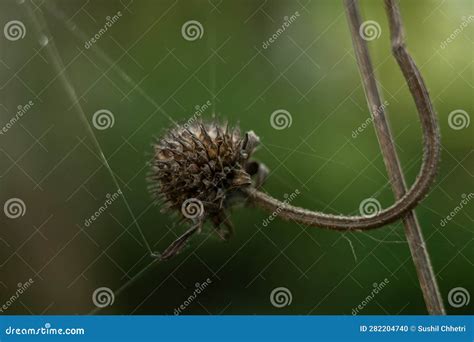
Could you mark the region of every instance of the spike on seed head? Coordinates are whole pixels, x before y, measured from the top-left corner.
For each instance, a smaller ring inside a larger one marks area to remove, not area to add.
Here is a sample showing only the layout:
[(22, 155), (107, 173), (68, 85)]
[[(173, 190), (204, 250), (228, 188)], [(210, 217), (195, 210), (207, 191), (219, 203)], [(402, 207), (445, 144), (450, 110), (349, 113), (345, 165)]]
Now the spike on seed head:
[(166, 211), (179, 212), (181, 216), (201, 223), (208, 219), (217, 227), (223, 224), (230, 225), (226, 218), (226, 210), (237, 198), (243, 198), (241, 190), (252, 185), (251, 176), (254, 172), (250, 166), (254, 164), (250, 159), (259, 142), (259, 138), (251, 131), (241, 136), (239, 128), (230, 128), (228, 124), (223, 125), (216, 122), (204, 123), (200, 121), (195, 121), (190, 124), (180, 125), (170, 130), (154, 144), (154, 151), (150, 176), (150, 191), (155, 199), (163, 202)]

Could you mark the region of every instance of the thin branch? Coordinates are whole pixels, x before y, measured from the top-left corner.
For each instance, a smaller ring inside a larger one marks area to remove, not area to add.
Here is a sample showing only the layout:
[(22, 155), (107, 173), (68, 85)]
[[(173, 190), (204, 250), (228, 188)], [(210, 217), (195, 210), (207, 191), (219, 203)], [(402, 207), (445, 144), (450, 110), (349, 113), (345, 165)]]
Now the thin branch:
[[(416, 104), (422, 128), (424, 145), (423, 152), (423, 160), (421, 169), (414, 183), (408, 192), (397, 190), (397, 201), (390, 207), (383, 210), (372, 216), (355, 216), (333, 215), (313, 211), (289, 205), (251, 187), (245, 190), (249, 198), (255, 205), (268, 211), (272, 211), (282, 219), (295, 221), (306, 225), (338, 230), (367, 230), (383, 226), (405, 216), (407, 212), (414, 208), (425, 196), (434, 180), (439, 160), (440, 141), (438, 123), (426, 90), (419, 74), (411, 59), (400, 44), (396, 51), (404, 59), (408, 59), (410, 66), (401, 68), (408, 83)], [(368, 78), (363, 77), (364, 87), (371, 89), (370, 95), (371, 112), (379, 112), (382, 107), (379, 98), (371, 95), (376, 88), (376, 84), (371, 84)], [(382, 145), (382, 152), (386, 155), (392, 155), (388, 160), (390, 169), (400, 169), (398, 159), (388, 145)], [(367, 52), (361, 51), (363, 44), (355, 44), (356, 54), (363, 59), (362, 67), (366, 68), (370, 63)], [(381, 131), (379, 136), (389, 136), (390, 132), (386, 123), (379, 125)], [(401, 189), (404, 182), (401, 177), (396, 177), (397, 189)], [(371, 74), (370, 69), (365, 69), (363, 74)], [(401, 43), (401, 34), (396, 36)], [(354, 3), (346, 1), (348, 6)], [(353, 32), (355, 27), (351, 27)]]
[[(356, 56), (367, 99), (369, 109), (378, 111), (373, 117), (377, 135), (389, 177), (396, 199), (401, 198), (406, 192), (406, 185), (392, 136), (378, 89), (366, 41), (360, 35), (361, 20), (357, 0), (344, 0), (345, 5)], [(410, 210), (403, 219), (407, 239), (415, 266), (417, 271), (420, 284), (429, 314), (445, 314), (442, 301), (421, 230), (415, 212)], [(404, 46), (402, 32), (402, 24), (398, 9), (393, 2), (390, 0), (386, 2), (392, 35), (391, 37), (394, 55), (397, 60), (409, 86), (411, 93), (420, 112), (434, 113), (428, 93), (417, 68)]]

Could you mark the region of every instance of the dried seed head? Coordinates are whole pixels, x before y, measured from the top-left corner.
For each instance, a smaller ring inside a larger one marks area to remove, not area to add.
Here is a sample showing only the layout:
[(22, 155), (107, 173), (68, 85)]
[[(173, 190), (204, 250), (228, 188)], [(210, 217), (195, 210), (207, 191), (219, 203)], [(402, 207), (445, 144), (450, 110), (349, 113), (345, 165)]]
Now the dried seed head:
[(154, 198), (163, 202), (165, 210), (179, 212), (181, 217), (201, 222), (209, 218), (217, 228), (222, 223), (230, 224), (226, 219), (225, 211), (236, 199), (243, 198), (241, 189), (252, 185), (251, 176), (254, 172), (255, 166), (249, 159), (259, 143), (259, 139), (252, 131), (245, 133), (242, 137), (238, 128), (231, 129), (227, 124), (195, 122), (189, 125), (178, 126), (165, 134), (154, 146), (154, 154), (152, 164), (152, 170), (149, 178), (151, 182), (150, 190)]

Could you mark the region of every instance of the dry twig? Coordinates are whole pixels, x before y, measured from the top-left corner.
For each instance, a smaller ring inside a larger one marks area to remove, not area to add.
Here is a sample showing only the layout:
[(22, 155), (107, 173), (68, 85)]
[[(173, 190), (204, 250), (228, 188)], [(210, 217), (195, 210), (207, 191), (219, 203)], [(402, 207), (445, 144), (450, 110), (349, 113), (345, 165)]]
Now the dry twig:
[[(378, 110), (377, 115), (373, 115), (375, 128), (385, 163), (396, 199), (401, 199), (406, 192), (406, 186), (401, 167), (396, 151), (388, 122), (385, 115), (378, 89), (366, 41), (358, 34), (361, 23), (357, 0), (345, 0), (346, 9), (355, 51), (367, 98), (368, 105), (371, 111)], [(407, 239), (415, 266), (417, 271), (420, 284), (429, 314), (445, 314), (444, 308), (420, 226), (414, 211), (409, 211), (403, 219)], [(435, 114), (428, 93), (421, 76), (413, 60), (406, 49), (404, 44), (402, 24), (398, 6), (393, 0), (384, 0), (390, 25), (392, 46), (393, 53), (404, 75), (419, 112), (429, 113), (434, 118)], [(432, 153), (439, 153), (437, 150)]]
[(371, 113), (378, 113), (373, 115), (377, 135), (393, 189), (397, 200), (395, 204), (372, 217), (345, 216), (331, 215), (291, 206), (253, 188), (247, 190), (250, 199), (258, 206), (276, 213), (283, 219), (291, 220), (308, 225), (341, 230), (365, 230), (379, 227), (403, 217), (407, 238), (429, 314), (445, 314), (444, 308), (423, 236), (415, 214), (412, 210), (426, 194), (435, 177), (439, 160), (440, 142), (437, 120), (428, 92), (419, 71), (404, 45), (402, 23), (397, 4), (392, 0), (385, 0), (387, 14), (389, 18), (393, 53), (403, 73), (417, 108), (423, 132), (424, 145), (423, 156), (423, 163), (419, 174), (413, 186), (407, 192), (405, 182), (392, 137), (379, 94), (366, 42), (359, 34), (361, 23), (357, 0), (344, 0), (359, 68)]

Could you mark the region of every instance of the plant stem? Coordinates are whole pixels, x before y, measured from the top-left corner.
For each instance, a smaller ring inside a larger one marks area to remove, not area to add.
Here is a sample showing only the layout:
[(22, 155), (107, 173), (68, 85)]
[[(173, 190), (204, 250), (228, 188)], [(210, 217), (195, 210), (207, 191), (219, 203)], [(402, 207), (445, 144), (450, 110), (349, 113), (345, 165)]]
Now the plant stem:
[[(380, 227), (401, 218), (424, 198), (434, 180), (439, 160), (440, 141), (438, 123), (425, 86), (412, 60), (401, 44), (397, 49), (403, 63), (402, 70), (414, 98), (417, 107), (423, 134), (423, 159), (421, 169), (413, 185), (407, 192), (403, 191), (399, 193), (399, 197), (393, 205), (371, 216), (356, 216), (334, 215), (309, 210), (284, 203), (252, 187), (245, 189), (246, 194), (251, 202), (263, 209), (273, 212), (282, 219), (295, 221), (306, 225), (346, 231), (353, 230), (366, 230)], [(355, 45), (356, 53), (361, 54), (369, 63), (368, 52), (358, 51), (363, 45)], [(391, 167), (398, 164), (398, 159), (389, 159)], [(386, 123), (381, 135), (390, 134)], [(382, 151), (386, 154), (389, 146), (382, 145)], [(378, 110), (381, 106), (376, 106), (371, 109)], [(374, 97), (371, 101), (378, 101)], [(352, 2), (346, 2), (349, 6)]]
[[(333, 215), (297, 207), (283, 202), (252, 187), (244, 190), (250, 201), (260, 208), (274, 213), (282, 219), (294, 221), (302, 224), (336, 230), (348, 231), (367, 230), (377, 228), (402, 218), (405, 214), (416, 206), (425, 196), (434, 180), (439, 162), (439, 150), (440, 142), (438, 125), (436, 115), (433, 110), (425, 87), (416, 69), (416, 73), (409, 70), (404, 74), (416, 103), (423, 133), (423, 159), (421, 169), (414, 183), (408, 192), (402, 191), (397, 192), (397, 201), (391, 206), (371, 216), (355, 216)], [(381, 136), (391, 136), (387, 123), (381, 125)], [(395, 154), (395, 159), (388, 159), (391, 168), (395, 169), (399, 164)], [(380, 100), (371, 98), (377, 105), (370, 107), (374, 110), (380, 110)], [(382, 145), (382, 153), (389, 154), (390, 145)], [(416, 81), (410, 81), (410, 77), (416, 77)], [(370, 62), (366, 53), (366, 60)], [(357, 44), (356, 49), (360, 47)]]
[(373, 74), (373, 70), (366, 43), (359, 34), (360, 23), (360, 16), (358, 12), (357, 1), (345, 0), (355, 50), (370, 110), (373, 115), (378, 138), (395, 195), (396, 201), (392, 206), (383, 210), (372, 216), (355, 216), (333, 215), (313, 211), (289, 205), (251, 187), (245, 190), (250, 200), (256, 205), (266, 210), (275, 212), (277, 216), (287, 220), (292, 220), (303, 224), (337, 230), (366, 230), (380, 227), (408, 215), (405, 219), (407, 234), (426, 300), (428, 295), (434, 297), (430, 301), (434, 306), (429, 308), (430, 312), (437, 313), (443, 313), (444, 311), (429, 260), (425, 250), (423, 238), (414, 214), (410, 212), (425, 196), (434, 180), (439, 162), (440, 140), (437, 119), (426, 88), (416, 65), (404, 46), (400, 15), (397, 8), (392, 1), (386, 0), (388, 14), (390, 21), (393, 53), (399, 64), (416, 105), (423, 133), (423, 159), (421, 169), (412, 187), (407, 191), (389, 127), (386, 121)]
[[(369, 108), (372, 112), (376, 110), (377, 115), (373, 115), (373, 119), (382, 154), (396, 199), (401, 199), (406, 192), (406, 185), (399, 160), (396, 151), (389, 125), (385, 115), (378, 89), (366, 41), (360, 36), (361, 19), (358, 7), (358, 0), (344, 0), (351, 33), (360, 73), (363, 83)], [(444, 314), (445, 312), (435, 276), (420, 226), (414, 211), (409, 211), (403, 219), (407, 239), (427, 308), (429, 314)], [(398, 8), (393, 0), (386, 0), (385, 2), (390, 24), (392, 47), (393, 53), (405, 77), (419, 112), (434, 112), (429, 96), (421, 76), (413, 60), (406, 49), (404, 44), (402, 24)]]
[(327, 214), (289, 205), (251, 187), (245, 190), (250, 201), (257, 206), (282, 218), (310, 226), (322, 227), (330, 229), (348, 231), (374, 229), (403, 217), (407, 239), (416, 269), (428, 312), (432, 314), (446, 314), (422, 233), (413, 209), (423, 198), (434, 180), (439, 162), (440, 146), (439, 129), (436, 116), (427, 90), (419, 71), (404, 45), (401, 19), (397, 5), (391, 0), (385, 0), (387, 13), (390, 23), (392, 50), (404, 76), (416, 105), (423, 133), (423, 160), (420, 172), (411, 188), (407, 191), (400, 164), (378, 91), (366, 43), (359, 34), (361, 23), (357, 0), (344, 0), (358, 63), (370, 111), (373, 115), (378, 138), (396, 200), (395, 204), (373, 216), (348, 216)]

